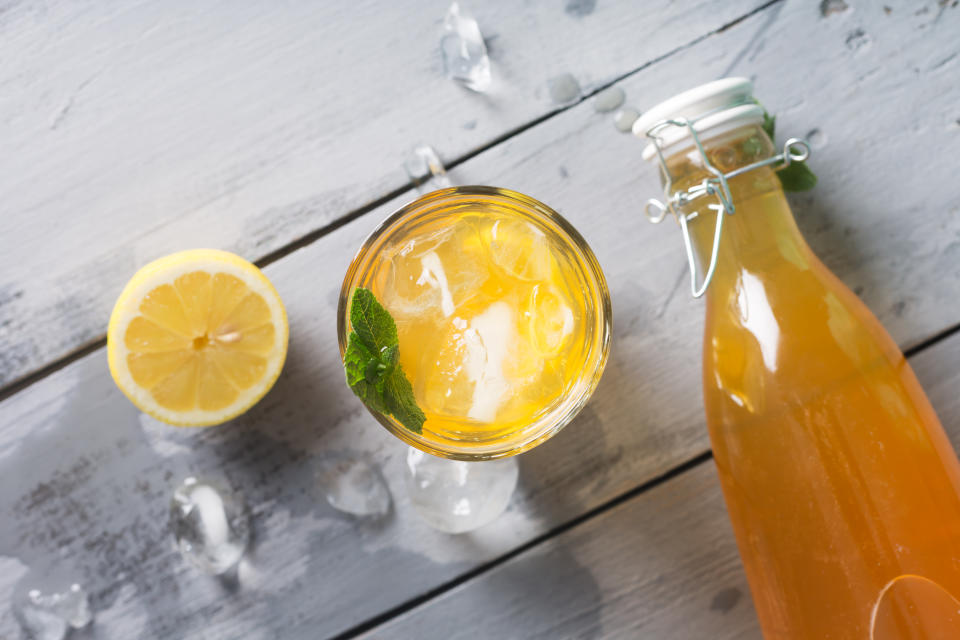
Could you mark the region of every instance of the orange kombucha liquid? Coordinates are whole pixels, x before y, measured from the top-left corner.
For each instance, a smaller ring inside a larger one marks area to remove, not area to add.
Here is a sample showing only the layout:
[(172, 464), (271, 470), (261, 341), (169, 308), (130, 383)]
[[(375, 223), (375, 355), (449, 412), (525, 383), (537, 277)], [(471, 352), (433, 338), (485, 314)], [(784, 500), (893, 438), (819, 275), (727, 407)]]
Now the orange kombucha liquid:
[[(725, 218), (717, 270), (708, 290), (703, 352), (703, 387), (707, 422), (726, 503), (766, 639), (960, 639), (960, 467), (952, 447), (904, 355), (865, 305), (815, 257), (800, 235), (774, 172), (760, 168), (730, 181), (737, 212)], [(707, 150), (724, 171), (731, 170), (749, 138), (753, 154), (760, 133), (756, 128), (747, 136)], [(709, 258), (715, 218), (711, 213), (690, 222), (701, 264)], [(687, 174), (690, 183), (702, 180), (703, 172)]]

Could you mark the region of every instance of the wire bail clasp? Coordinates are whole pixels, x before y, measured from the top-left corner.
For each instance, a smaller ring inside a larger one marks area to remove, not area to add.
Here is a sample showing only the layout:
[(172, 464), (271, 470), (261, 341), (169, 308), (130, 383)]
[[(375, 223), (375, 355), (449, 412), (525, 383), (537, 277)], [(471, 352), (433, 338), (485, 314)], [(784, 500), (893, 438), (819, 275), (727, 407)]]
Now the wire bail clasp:
[[(646, 203), (643, 211), (650, 222), (658, 224), (669, 214), (673, 215), (680, 225), (683, 237), (691, 279), (691, 293), (694, 298), (700, 298), (708, 288), (716, 269), (724, 216), (736, 213), (728, 182), (732, 178), (765, 166), (778, 165), (774, 170), (779, 171), (793, 163), (805, 161), (810, 155), (809, 145), (801, 139), (791, 138), (785, 142), (782, 153), (724, 173), (711, 163), (694, 127), (695, 120), (680, 118), (660, 121), (645, 132), (646, 136), (652, 140), (665, 181), (664, 186), (665, 202), (652, 197)], [(673, 191), (674, 179), (669, 170), (663, 151), (663, 139), (660, 134), (670, 127), (683, 127), (687, 129), (695, 144), (704, 166), (713, 176), (683, 191)], [(710, 260), (701, 284), (697, 285), (696, 261), (688, 225), (689, 221), (697, 217), (699, 212), (684, 213), (681, 209), (695, 200), (708, 196), (714, 196), (718, 202), (708, 204), (707, 208), (715, 211), (716, 219)]]

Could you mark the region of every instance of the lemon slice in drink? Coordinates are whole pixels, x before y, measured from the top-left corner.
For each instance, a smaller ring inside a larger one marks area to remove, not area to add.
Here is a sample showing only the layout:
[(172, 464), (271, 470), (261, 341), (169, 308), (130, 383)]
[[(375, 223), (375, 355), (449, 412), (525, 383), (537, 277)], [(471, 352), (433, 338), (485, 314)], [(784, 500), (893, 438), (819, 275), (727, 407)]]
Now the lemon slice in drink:
[(141, 410), (162, 421), (179, 426), (203, 426), (219, 424), (248, 410), (272, 387), (285, 361), (289, 329), (283, 303), (273, 286), (257, 267), (232, 253), (215, 250), (189, 250), (167, 256), (142, 267), (127, 284), (114, 307), (108, 327), (108, 359), (112, 377), (121, 390)]

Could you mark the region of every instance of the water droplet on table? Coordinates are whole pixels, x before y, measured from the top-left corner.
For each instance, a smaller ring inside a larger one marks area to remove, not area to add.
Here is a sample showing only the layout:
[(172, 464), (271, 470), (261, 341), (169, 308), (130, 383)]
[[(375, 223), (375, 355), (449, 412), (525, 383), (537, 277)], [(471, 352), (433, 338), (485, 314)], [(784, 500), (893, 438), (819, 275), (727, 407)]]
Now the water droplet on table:
[(844, 0), (821, 0), (820, 7), (821, 15), (827, 17), (835, 13), (842, 13), (848, 10), (850, 8)]
[(562, 105), (567, 105), (572, 104), (580, 100), (582, 94), (579, 84), (574, 76), (568, 73), (565, 73), (548, 80), (548, 88), (551, 99), (555, 104)]
[(605, 113), (610, 112), (620, 107), (623, 103), (625, 99), (625, 93), (619, 86), (612, 86), (598, 93), (594, 98), (593, 102), (594, 110), (599, 113)]
[(388, 488), (377, 468), (360, 459), (349, 457), (344, 457), (326, 461), (321, 467), (317, 475), (320, 486), (329, 504), (339, 511), (353, 515), (381, 517), (388, 513), (391, 503), (391, 496)]
[(631, 132), (634, 122), (639, 118), (640, 114), (636, 109), (628, 107), (619, 110), (614, 116), (614, 124), (618, 131), (623, 132)]
[(518, 477), (518, 465), (515, 457), (492, 461), (470, 462), (456, 461), (436, 457), (410, 447), (406, 461), (405, 478), (411, 502), (418, 513), (431, 527), (448, 533), (457, 534), (473, 530), (493, 521), (505, 511), (516, 486)]
[(476, 20), (461, 10), (458, 1), (450, 5), (444, 23), (444, 34), (441, 41), (441, 49), (447, 75), (467, 88), (476, 92), (483, 92), (490, 88), (492, 80), (489, 58), (484, 40)]
[(245, 552), (249, 539), (249, 521), (245, 505), (240, 495), (224, 485), (189, 477), (174, 492), (171, 507), (171, 525), (178, 548), (185, 558), (202, 570), (213, 575), (221, 574), (236, 566)]
[(817, 128), (815, 128), (808, 132), (805, 137), (811, 149), (819, 149), (826, 145), (827, 141), (827, 135)]
[(15, 616), (29, 637), (35, 640), (60, 640), (65, 637), (69, 628), (79, 629), (88, 625), (93, 620), (87, 592), (76, 582), (54, 587), (48, 580), (45, 586), (39, 587), (35, 581), (26, 579), (20, 582), (20, 593), (15, 594), (13, 605)]
[(451, 183), (446, 173), (445, 167), (434, 149), (428, 145), (420, 144), (413, 149), (404, 164), (405, 171), (416, 186), (430, 191), (451, 186)]

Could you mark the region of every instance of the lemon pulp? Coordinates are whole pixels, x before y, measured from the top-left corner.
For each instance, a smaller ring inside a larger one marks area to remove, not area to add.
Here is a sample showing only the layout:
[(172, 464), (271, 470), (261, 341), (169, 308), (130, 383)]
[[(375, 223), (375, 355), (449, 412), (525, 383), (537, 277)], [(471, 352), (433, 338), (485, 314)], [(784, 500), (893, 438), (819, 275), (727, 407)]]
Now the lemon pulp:
[(175, 424), (200, 426), (222, 422), (248, 409), (272, 386), (285, 358), (288, 333), (286, 315), (278, 294), (257, 267), (233, 254), (208, 249), (177, 253), (149, 264), (133, 277), (115, 306), (107, 336), (111, 372), (118, 385), (138, 407), (160, 419)]

